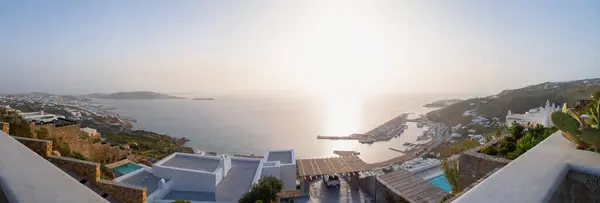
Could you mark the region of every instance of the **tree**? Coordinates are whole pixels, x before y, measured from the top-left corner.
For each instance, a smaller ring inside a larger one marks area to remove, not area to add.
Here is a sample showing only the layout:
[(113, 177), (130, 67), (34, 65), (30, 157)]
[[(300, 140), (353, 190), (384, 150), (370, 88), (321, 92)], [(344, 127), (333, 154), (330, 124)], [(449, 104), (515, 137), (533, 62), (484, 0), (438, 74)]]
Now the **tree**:
[(239, 199), (238, 203), (254, 203), (258, 200), (261, 200), (263, 202), (267, 202), (276, 201), (277, 197), (277, 193), (281, 192), (283, 188), (283, 181), (275, 177), (271, 176), (267, 176), (261, 178), (257, 184), (253, 185), (250, 191), (246, 193)]
[(455, 161), (450, 161), (447, 159), (442, 159), (442, 167), (449, 184), (452, 186), (452, 194), (455, 194), (459, 192), (459, 172), (458, 163), (455, 159)]

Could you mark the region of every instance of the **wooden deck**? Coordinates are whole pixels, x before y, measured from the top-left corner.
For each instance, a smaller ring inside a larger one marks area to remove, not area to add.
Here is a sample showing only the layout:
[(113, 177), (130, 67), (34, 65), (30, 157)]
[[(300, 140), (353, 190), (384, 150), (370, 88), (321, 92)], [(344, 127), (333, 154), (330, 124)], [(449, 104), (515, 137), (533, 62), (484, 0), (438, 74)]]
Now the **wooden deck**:
[(407, 200), (412, 203), (436, 203), (440, 202), (442, 198), (449, 194), (441, 189), (428, 182), (420, 177), (408, 171), (404, 170), (397, 171), (378, 176), (378, 181), (380, 182), (393, 192)]

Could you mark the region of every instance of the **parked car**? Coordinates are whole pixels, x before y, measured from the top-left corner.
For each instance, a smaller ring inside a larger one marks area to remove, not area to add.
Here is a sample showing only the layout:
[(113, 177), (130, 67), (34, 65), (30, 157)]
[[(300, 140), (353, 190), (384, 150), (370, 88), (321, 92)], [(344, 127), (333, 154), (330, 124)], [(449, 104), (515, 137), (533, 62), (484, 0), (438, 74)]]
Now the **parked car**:
[(340, 187), (340, 181), (338, 176), (334, 175), (329, 175), (331, 176), (324, 176), (323, 178), (326, 184), (327, 188), (332, 187)]
[(55, 116), (53, 115), (50, 115), (46, 116), (42, 116), (38, 118), (32, 119), (32, 122), (35, 122), (36, 124), (53, 123), (57, 121), (59, 119)]

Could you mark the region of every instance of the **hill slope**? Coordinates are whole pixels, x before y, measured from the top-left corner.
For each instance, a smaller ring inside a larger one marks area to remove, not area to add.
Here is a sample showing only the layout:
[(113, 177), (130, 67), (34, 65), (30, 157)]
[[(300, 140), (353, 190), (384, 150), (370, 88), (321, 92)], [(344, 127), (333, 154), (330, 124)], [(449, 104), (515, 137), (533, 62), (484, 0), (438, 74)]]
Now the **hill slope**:
[(165, 94), (147, 91), (136, 91), (132, 92), (120, 92), (108, 94), (105, 94), (95, 93), (87, 95), (87, 97), (93, 98), (110, 99), (184, 99), (183, 97), (179, 97)]
[(581, 99), (588, 99), (591, 94), (600, 91), (600, 78), (592, 79), (563, 82), (549, 82), (533, 85), (518, 89), (509, 90), (505, 90), (496, 95), (483, 98), (473, 98), (465, 100), (435, 111), (429, 112), (427, 115), (428, 119), (437, 122), (449, 122), (453, 126), (459, 124), (466, 124), (471, 122), (472, 116), (463, 116), (465, 112), (470, 110), (477, 115), (488, 119), (497, 118), (503, 119), (509, 110), (515, 113), (523, 113), (533, 108), (544, 106), (547, 100), (558, 105), (565, 103), (572, 104)]

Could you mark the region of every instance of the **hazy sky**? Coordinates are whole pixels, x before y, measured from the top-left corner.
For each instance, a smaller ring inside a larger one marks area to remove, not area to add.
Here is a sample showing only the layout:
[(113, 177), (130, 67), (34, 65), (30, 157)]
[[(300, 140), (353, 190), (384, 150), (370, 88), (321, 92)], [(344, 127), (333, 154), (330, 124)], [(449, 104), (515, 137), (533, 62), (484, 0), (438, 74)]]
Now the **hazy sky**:
[(600, 77), (600, 1), (359, 1), (202, 1), (198, 0), (184, 1), (41, 1), (0, 1), (0, 92), (44, 91), (61, 93), (72, 92), (80, 93), (140, 90), (217, 93), (246, 91), (359, 92), (395, 93), (414, 92), (480, 92), (491, 93), (535, 83)]

